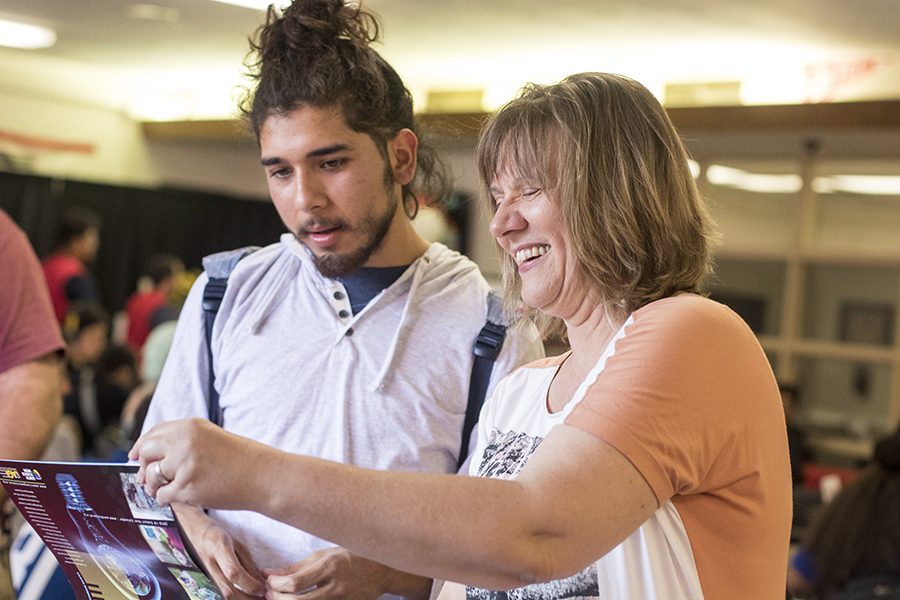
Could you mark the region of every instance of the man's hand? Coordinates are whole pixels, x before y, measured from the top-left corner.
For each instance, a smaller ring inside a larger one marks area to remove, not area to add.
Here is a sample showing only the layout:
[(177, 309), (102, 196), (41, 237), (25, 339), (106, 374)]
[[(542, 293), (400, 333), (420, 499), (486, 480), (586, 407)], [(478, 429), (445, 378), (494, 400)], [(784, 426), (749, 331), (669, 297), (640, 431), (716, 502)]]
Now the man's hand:
[(277, 570), (264, 570), (269, 588), (267, 600), (286, 600), (301, 597), (307, 600), (339, 599), (352, 600), (374, 600), (387, 593), (399, 594), (409, 598), (424, 599), (428, 597), (432, 580), (400, 572), (353, 554), (342, 548), (331, 548), (312, 553), (303, 560)]
[(264, 597), (266, 590), (264, 577), (244, 546), (198, 508), (180, 504), (174, 506), (177, 515), (205, 566), (227, 600), (245, 600)]

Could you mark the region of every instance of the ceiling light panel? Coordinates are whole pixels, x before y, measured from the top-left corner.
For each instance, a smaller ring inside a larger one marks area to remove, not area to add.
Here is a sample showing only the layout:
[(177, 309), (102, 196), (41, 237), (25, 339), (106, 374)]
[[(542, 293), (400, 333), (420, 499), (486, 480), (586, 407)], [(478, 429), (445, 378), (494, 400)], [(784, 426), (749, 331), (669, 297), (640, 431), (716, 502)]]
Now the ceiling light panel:
[(779, 194), (799, 192), (802, 187), (802, 179), (799, 175), (791, 174), (768, 174), (752, 173), (739, 169), (718, 165), (709, 165), (706, 174), (707, 181), (714, 185), (725, 186), (752, 192), (763, 193), (774, 193)]
[(5, 20), (0, 20), (0, 45), (20, 49), (39, 49), (53, 46), (56, 42), (57, 37), (56, 32), (51, 29), (43, 27)]
[(875, 195), (900, 196), (900, 176), (856, 175), (833, 175), (818, 177), (813, 180), (813, 188), (818, 194), (827, 193), (842, 192), (858, 194)]

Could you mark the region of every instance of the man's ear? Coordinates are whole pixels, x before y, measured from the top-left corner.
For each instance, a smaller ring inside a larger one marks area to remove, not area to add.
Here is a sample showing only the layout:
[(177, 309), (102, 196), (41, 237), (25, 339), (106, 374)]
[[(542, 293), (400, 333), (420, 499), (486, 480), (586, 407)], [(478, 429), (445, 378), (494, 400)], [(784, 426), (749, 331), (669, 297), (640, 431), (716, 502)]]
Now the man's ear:
[(400, 130), (388, 144), (388, 151), (395, 183), (402, 186), (411, 182), (414, 178), (416, 173), (418, 140), (414, 132), (409, 129), (405, 128)]

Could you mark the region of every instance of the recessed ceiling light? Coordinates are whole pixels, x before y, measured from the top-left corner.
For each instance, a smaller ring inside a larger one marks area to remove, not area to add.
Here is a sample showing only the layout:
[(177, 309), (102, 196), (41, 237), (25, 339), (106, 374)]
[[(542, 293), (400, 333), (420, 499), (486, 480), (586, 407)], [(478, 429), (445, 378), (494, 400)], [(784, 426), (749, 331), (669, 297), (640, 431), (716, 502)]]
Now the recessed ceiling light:
[(14, 48), (25, 49), (38, 49), (50, 47), (56, 43), (57, 37), (56, 32), (51, 29), (7, 20), (0, 20), (0, 45)]

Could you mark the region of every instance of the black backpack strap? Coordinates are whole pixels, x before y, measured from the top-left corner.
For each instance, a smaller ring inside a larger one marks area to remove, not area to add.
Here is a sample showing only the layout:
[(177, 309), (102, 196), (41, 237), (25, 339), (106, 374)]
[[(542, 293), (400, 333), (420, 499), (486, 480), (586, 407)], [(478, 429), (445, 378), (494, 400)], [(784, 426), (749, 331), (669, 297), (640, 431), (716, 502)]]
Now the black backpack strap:
[(215, 386), (215, 376), (212, 349), (212, 331), (215, 320), (227, 287), (228, 278), (240, 260), (255, 251), (259, 247), (247, 247), (239, 249), (213, 254), (203, 258), (203, 266), (209, 278), (204, 288), (202, 300), (202, 307), (204, 314), (204, 325), (208, 367), (207, 401), (208, 407), (208, 420), (220, 426), (223, 422), (223, 417), (219, 402), (219, 396)]
[(488, 297), (488, 307), (486, 323), (478, 334), (473, 347), (474, 361), (470, 381), (467, 405), (462, 434), (460, 449), (458, 456), (457, 471), (463, 466), (468, 455), (471, 435), (480, 413), (490, 382), (494, 363), (500, 352), (505, 338), (507, 326), (503, 311), (501, 298), (494, 291), (490, 291)]

